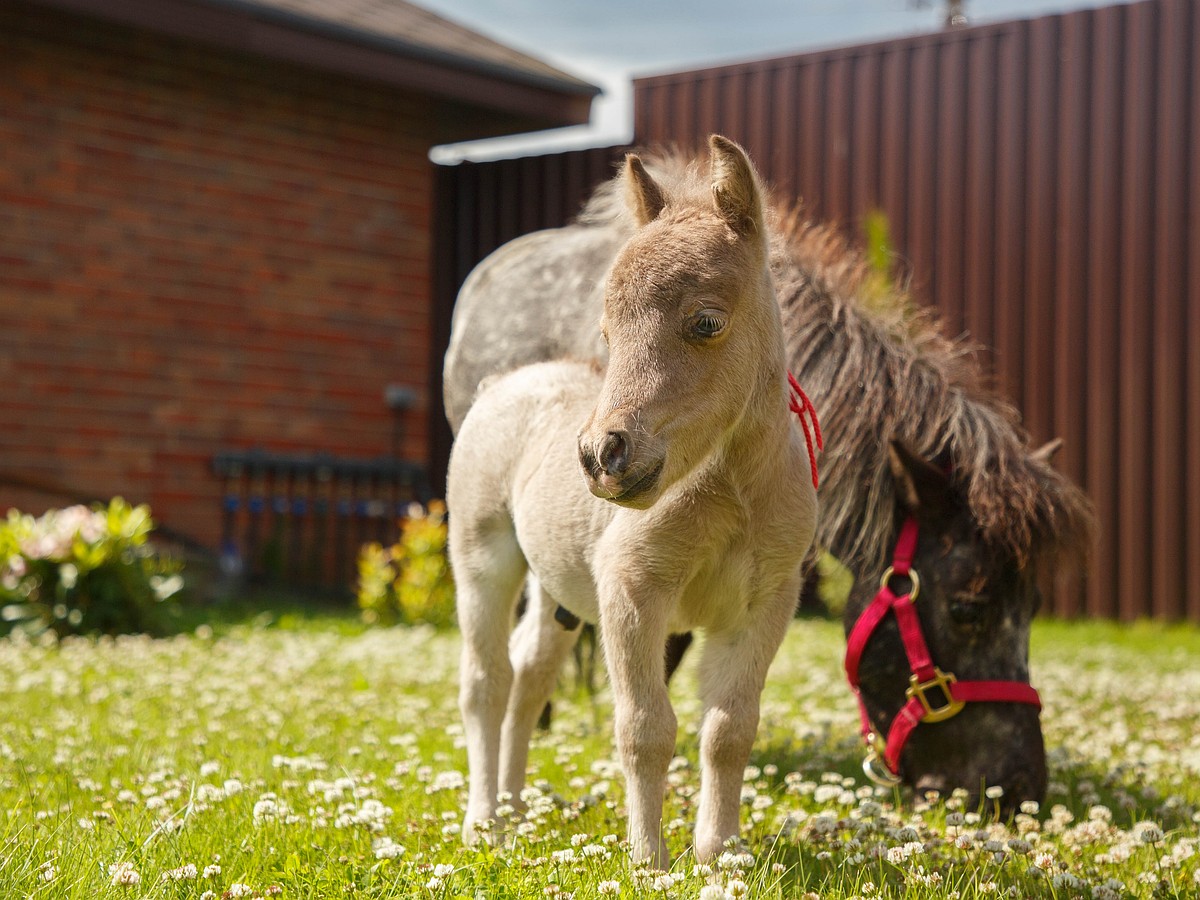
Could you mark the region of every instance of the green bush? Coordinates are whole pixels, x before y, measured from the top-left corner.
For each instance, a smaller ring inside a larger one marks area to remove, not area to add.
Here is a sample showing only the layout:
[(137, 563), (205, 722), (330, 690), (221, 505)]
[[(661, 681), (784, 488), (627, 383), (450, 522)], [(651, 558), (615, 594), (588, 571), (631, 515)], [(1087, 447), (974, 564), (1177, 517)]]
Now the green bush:
[(33, 635), (50, 631), (61, 637), (69, 634), (163, 632), (168, 624), (170, 603), (183, 586), (180, 564), (156, 554), (147, 540), (155, 527), (147, 505), (131, 506), (118, 496), (107, 505), (90, 508), (80, 505), (49, 511), (37, 518), (11, 509), (0, 531), (0, 631), (19, 629)]
[(358, 560), (359, 579), (358, 602), (366, 622), (384, 625), (428, 623), (440, 629), (454, 625), (454, 585), (446, 554), (447, 531), (445, 503), (434, 501), (426, 508), (413, 503), (401, 525), (401, 534), (397, 543), (387, 549), (376, 542), (363, 547)]

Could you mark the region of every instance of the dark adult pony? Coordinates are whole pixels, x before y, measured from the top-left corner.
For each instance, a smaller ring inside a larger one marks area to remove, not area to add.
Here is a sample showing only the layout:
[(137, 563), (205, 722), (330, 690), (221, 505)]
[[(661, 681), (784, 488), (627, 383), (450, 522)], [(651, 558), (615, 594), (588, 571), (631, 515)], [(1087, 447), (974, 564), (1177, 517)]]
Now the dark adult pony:
[[(1041, 578), (1080, 564), (1092, 542), (1092, 511), (1084, 494), (1049, 465), (1048, 452), (1031, 448), (1014, 409), (986, 387), (970, 345), (943, 337), (930, 314), (917, 310), (902, 288), (881, 281), (833, 230), (791, 214), (777, 214), (772, 233), (771, 259), (790, 367), (816, 406), (827, 443), (820, 464), (820, 513), (815, 544), (839, 559), (855, 576), (845, 616), (847, 634), (875, 597), (903, 530), (916, 537), (912, 566), (922, 579), (915, 609), (932, 662), (961, 681), (1028, 683), (1029, 623), (1039, 606)], [(598, 190), (574, 224), (517, 238), (491, 254), (471, 274), (458, 297), (443, 377), (447, 416), (456, 431), (483, 379), (529, 362), (559, 358), (605, 361), (600, 326), (604, 278), (633, 226), (611, 182)], [(966, 788), (975, 799), (985, 785), (1003, 788), (1002, 809), (1010, 812), (1023, 800), (1041, 800), (1046, 784), (1045, 754), (1037, 707), (1031, 703), (977, 702), (943, 721), (914, 728), (895, 762), (900, 778), (922, 791)], [(895, 615), (886, 615), (866, 641), (856, 672), (868, 730), (886, 736), (906, 708), (913, 667)], [(668, 177), (685, 163), (673, 156), (652, 157), (649, 167)]]

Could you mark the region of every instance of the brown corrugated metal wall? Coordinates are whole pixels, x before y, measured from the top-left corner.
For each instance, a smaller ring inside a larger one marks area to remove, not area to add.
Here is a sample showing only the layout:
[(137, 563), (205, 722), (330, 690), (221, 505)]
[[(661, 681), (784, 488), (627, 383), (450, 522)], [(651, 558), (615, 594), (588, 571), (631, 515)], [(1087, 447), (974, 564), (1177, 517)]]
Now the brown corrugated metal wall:
[[(816, 217), (838, 220), (857, 233), (868, 210), (883, 209), (917, 296), (936, 305), (950, 333), (964, 332), (987, 347), (1000, 390), (1019, 406), (1035, 439), (1065, 438), (1057, 465), (1085, 486), (1096, 503), (1102, 531), (1086, 589), (1065, 586), (1052, 601), (1056, 614), (1200, 619), (1200, 562), (1200, 372), (1200, 305), (1200, 164), (1193, 160), (1200, 138), (1200, 11), (1185, 0), (1150, 1), (767, 61), (641, 79), (635, 82), (635, 130), (638, 142), (698, 145), (713, 130), (743, 142), (782, 198), (800, 197)], [(570, 161), (562, 157), (453, 169), (454, 190), (484, 189), (482, 172), (490, 166), (525, 166), (501, 204), (529, 200)], [(481, 194), (471, 200), (482, 210), (499, 201)], [(460, 248), (464, 261), (484, 247)]]

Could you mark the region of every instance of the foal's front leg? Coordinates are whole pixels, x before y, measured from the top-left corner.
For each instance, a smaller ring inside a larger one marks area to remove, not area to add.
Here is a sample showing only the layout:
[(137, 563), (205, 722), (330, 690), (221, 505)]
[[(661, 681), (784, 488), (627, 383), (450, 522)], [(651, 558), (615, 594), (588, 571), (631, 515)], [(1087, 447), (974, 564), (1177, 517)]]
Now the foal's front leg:
[(799, 582), (790, 582), (781, 594), (749, 611), (745, 622), (738, 627), (709, 633), (703, 647), (699, 670), (701, 698), (704, 708), (701, 730), (701, 785), (695, 834), (695, 855), (702, 862), (720, 854), (727, 839), (739, 836), (739, 811), (743, 779), (758, 726), (761, 694), (769, 667), (783, 639), (794, 608)]
[(661, 833), (662, 810), (668, 767), (675, 751), (676, 719), (667, 691), (663, 649), (666, 636), (669, 604), (665, 596), (638, 596), (623, 587), (614, 586), (601, 594), (601, 635), (614, 698), (615, 739), (626, 782), (628, 817), (628, 835), (634, 859), (664, 870), (669, 866), (669, 855)]

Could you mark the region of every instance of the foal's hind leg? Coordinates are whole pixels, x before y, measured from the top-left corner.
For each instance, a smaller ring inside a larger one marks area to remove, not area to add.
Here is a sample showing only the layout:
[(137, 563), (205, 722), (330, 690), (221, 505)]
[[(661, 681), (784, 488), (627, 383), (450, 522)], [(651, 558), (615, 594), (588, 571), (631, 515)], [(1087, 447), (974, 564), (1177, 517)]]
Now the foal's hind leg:
[(528, 607), (513, 633), (509, 643), (514, 679), (502, 732), (501, 753), (501, 788), (512, 795), (514, 807), (521, 809), (520, 792), (524, 786), (530, 739), (540, 714), (553, 691), (563, 663), (578, 639), (581, 625), (567, 630), (554, 617), (558, 603), (544, 593), (535, 577), (531, 575), (527, 580)]
[(508, 646), (513, 614), (527, 566), (510, 529), (466, 528), (452, 516), (450, 540), (451, 558), (455, 574), (459, 626), (462, 633), (459, 700), (464, 723), (470, 780), (467, 807), (462, 836), (469, 845), (480, 839), (492, 840), (491, 827), (480, 824), (494, 819), (498, 800), (501, 730), (513, 678)]

